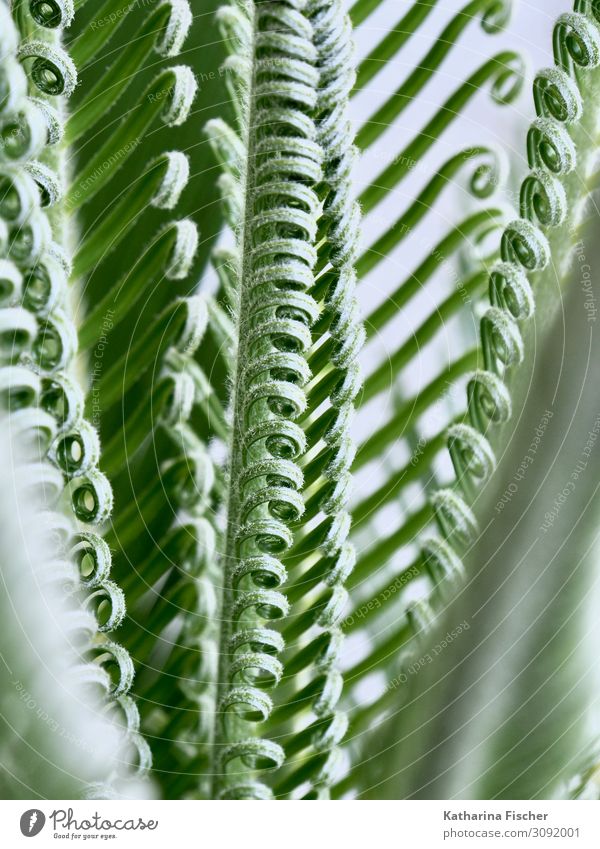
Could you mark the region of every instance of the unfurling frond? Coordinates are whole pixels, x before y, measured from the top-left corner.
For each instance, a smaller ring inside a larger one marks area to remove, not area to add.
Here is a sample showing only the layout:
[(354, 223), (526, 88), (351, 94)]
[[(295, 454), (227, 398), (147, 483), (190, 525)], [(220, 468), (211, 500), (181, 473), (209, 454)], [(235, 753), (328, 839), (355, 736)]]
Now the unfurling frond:
[[(460, 50), (471, 24), (504, 42), (512, 0), (472, 0), (446, 14), (437, 0), (413, 0), (387, 33), (372, 25), (381, 0), (357, 0), (347, 14), (342, 0), (234, 0), (221, 8), (206, 0), (199, 11), (187, 0), (127, 3), (117, 0), (0, 0), (0, 430), (17, 457), (13, 497), (0, 490), (0, 520), (12, 535), (21, 512), (50, 549), (46, 563), (22, 540), (14, 545), (33, 597), (39, 585), (52, 587), (47, 604), (74, 644), (56, 677), (95, 698), (104, 719), (80, 724), (107, 742), (88, 764), (75, 764), (68, 795), (117, 796), (152, 786), (169, 799), (321, 799), (373, 793), (372, 760), (387, 766), (390, 794), (412, 795), (439, 781), (418, 753), (432, 738), (412, 734), (414, 673), (447, 613), (488, 603), (472, 558), (494, 539), (488, 502), (506, 467), (517, 425), (544, 380), (534, 366), (564, 304), (572, 304), (571, 264), (590, 211), (585, 203), (594, 190), (600, 26), (597, 1), (578, 0), (553, 28), (554, 65), (534, 75), (534, 117), (524, 139), (527, 167), (510, 214), (498, 196), (511, 164), (501, 148), (465, 131), (455, 150), (449, 139), (479, 97), (504, 110), (520, 95), (526, 63), (510, 44), (469, 59)], [(485, 782), (453, 765), (452, 785), (501, 796), (511, 786), (532, 797), (560, 781), (535, 769), (535, 746), (527, 739), (524, 783), (498, 770)], [(594, 765), (574, 752), (560, 786), (573, 795), (589, 794)], [(380, 71), (425, 35), (430, 40), (387, 95)], [(8, 640), (5, 651), (37, 690), (48, 676), (36, 673), (33, 654)], [(57, 748), (27, 715), (19, 729), (47, 760)], [(510, 763), (516, 735), (502, 731), (506, 715), (492, 736), (498, 763)], [(424, 702), (433, 723), (445, 711), (443, 673)], [(541, 632), (523, 637), (529, 651), (566, 658)], [(449, 86), (427, 116), (409, 108), (433, 92), (443, 75)], [(24, 596), (11, 564), (5, 579), (19, 617)], [(543, 737), (554, 732), (535, 693), (533, 715)], [(355, 188), (357, 162), (374, 174), (365, 187)], [(446, 66), (455, 52), (462, 57), (456, 81)], [(369, 44), (357, 63), (353, 30)], [(43, 496), (43, 510), (23, 504), (34, 490)], [(44, 766), (36, 793), (49, 794), (50, 777)], [(71, 770), (72, 753), (56, 752), (58, 767)], [(364, 116), (355, 134), (350, 115), (355, 103)], [(64, 702), (52, 691), (48, 704), (62, 714)], [(556, 615), (568, 610), (572, 594), (563, 594)], [(5, 699), (11, 718), (17, 705), (12, 690)], [(542, 690), (551, 700), (563, 677)], [(53, 631), (42, 611), (39, 634)], [(10, 793), (24, 795), (20, 774)]]
[[(236, 235), (236, 252), (227, 263), (234, 276), (236, 332), (226, 505), (220, 679), (216, 742), (221, 749), (221, 767), (215, 791), (224, 798), (263, 798), (305, 787), (308, 794), (325, 792), (334, 774), (336, 747), (345, 730), (344, 716), (335, 712), (341, 681), (337, 660), (341, 634), (336, 626), (346, 599), (343, 584), (353, 560), (346, 509), (354, 450), (348, 436), (351, 409), (360, 385), (357, 358), (364, 337), (353, 289), (359, 213), (349, 188), (354, 152), (346, 104), (354, 82), (350, 25), (340, 4), (275, 2), (223, 9), (218, 18), (232, 53), (227, 65), (238, 69), (230, 81), (240, 123), (236, 130), (215, 121), (206, 127), (228, 179), (222, 181), (230, 221)], [(295, 687), (307, 671), (314, 679), (308, 698), (298, 704), (303, 729), (274, 736), (268, 729), (290, 724), (277, 695)], [(314, 538), (302, 532), (300, 518), (306, 527), (317, 524)], [(263, 771), (284, 768), (271, 782)]]

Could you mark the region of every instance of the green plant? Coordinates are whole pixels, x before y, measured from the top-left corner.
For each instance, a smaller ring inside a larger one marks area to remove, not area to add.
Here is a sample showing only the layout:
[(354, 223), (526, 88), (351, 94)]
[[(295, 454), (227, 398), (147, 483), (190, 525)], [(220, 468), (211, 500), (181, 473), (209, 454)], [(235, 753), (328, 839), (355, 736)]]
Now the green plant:
[[(411, 673), (444, 628), (468, 621), (491, 588), (474, 580), (493, 542), (493, 507), (523, 449), (511, 422), (528, 400), (529, 422), (547, 399), (535, 351), (556, 335), (564, 299), (573, 308), (572, 254), (593, 241), (588, 201), (594, 193), (600, 22), (598, 3), (580, 0), (554, 26), (554, 67), (537, 73), (532, 87), (537, 116), (527, 132), (528, 172), (518, 189), (518, 216), (508, 220), (494, 193), (501, 181), (502, 157), (486, 144), (470, 143), (432, 173), (425, 157), (483, 87), (500, 106), (511, 103), (522, 88), (522, 58), (511, 49), (498, 51), (465, 79), (355, 200), (352, 168), (435, 77), (474, 17), (491, 36), (508, 24), (510, 0), (472, 0), (455, 14), (399, 87), (355, 134), (349, 119), (350, 97), (376, 91), (378, 73), (436, 13), (436, 0), (416, 1), (355, 69), (352, 35), (379, 5), (378, 0), (358, 0), (347, 15), (340, 0), (236, 0), (221, 8), (179, 0), (143, 3), (106, 0), (100, 7), (78, 0), (0, 0), (0, 331), (0, 387), (11, 430), (25, 439), (42, 481), (53, 480), (47, 504), (60, 535), (62, 560), (80, 567), (67, 601), (88, 618), (79, 652), (120, 732), (121, 767), (78, 779), (90, 795), (127, 793), (133, 776), (150, 776), (158, 794), (169, 798), (323, 798), (355, 795), (415, 796), (440, 779), (422, 752), (444, 736), (418, 730), (423, 703), (434, 719), (454, 704), (441, 685), (451, 673), (454, 648), (438, 660), (435, 678)], [(491, 770), (489, 780), (468, 791), (486, 798), (513, 793), (532, 798), (567, 782), (587, 789), (590, 766), (578, 757), (589, 738), (565, 738), (569, 761), (549, 779), (541, 749), (556, 731), (536, 699), (528, 717), (526, 781)], [(467, 174), (471, 200), (413, 268), (411, 244), (449, 187)], [(357, 296), (393, 252), (402, 252), (411, 272), (361, 317)], [(424, 174), (423, 185), (399, 215), (394, 200), (407, 179)], [(568, 620), (586, 592), (583, 580), (556, 610)], [(433, 304), (413, 332), (406, 321), (425, 291)], [(509, 760), (518, 738), (495, 736), (494, 759)], [(413, 384), (423, 349), (433, 351), (434, 374)], [(375, 240), (360, 249), (360, 214), (377, 221)], [(434, 353), (443, 331), (452, 341), (449, 362)], [(563, 558), (545, 592), (550, 597), (569, 565)], [(227, 233), (217, 245), (222, 219), (213, 210), (218, 185)], [(390, 774), (384, 791), (373, 775), (372, 761)], [(369, 429), (354, 445), (354, 413)], [(188, 37), (190, 64), (174, 64)], [(374, 342), (383, 333), (390, 341), (383, 357)], [(41, 776), (38, 793), (51, 794), (51, 778)], [(209, 148), (215, 153), (222, 174), (214, 180)], [(210, 253), (217, 280), (203, 274)], [(214, 66), (222, 45), (227, 53), (220, 72)], [(363, 380), (359, 360), (365, 343), (367, 370)], [(573, 375), (586, 351), (575, 349)]]

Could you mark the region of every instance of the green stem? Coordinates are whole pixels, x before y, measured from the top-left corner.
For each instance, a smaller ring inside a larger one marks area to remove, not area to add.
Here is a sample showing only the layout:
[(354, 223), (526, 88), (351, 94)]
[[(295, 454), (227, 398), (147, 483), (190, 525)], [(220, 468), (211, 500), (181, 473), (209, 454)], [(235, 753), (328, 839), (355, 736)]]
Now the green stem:
[(252, 47), (253, 60), (248, 101), (248, 118), (245, 131), (245, 145), (246, 157), (243, 192), (244, 202), (241, 232), (239, 238), (241, 246), (241, 264), (239, 284), (239, 303), (235, 321), (235, 340), (237, 355), (233, 360), (232, 384), (233, 388), (231, 403), (232, 417), (231, 433), (229, 446), (230, 468), (226, 495), (227, 523), (224, 544), (222, 587), (222, 594), (220, 606), (219, 661), (214, 732), (213, 737), (216, 757), (213, 769), (212, 798), (218, 798), (220, 791), (225, 785), (225, 776), (219, 773), (218, 760), (221, 749), (226, 744), (225, 721), (218, 713), (218, 707), (229, 685), (231, 660), (229, 646), (232, 630), (232, 612), (234, 600), (233, 571), (236, 563), (237, 547), (236, 538), (240, 520), (240, 478), (243, 467), (244, 409), (244, 376), (243, 367), (249, 355), (245, 318), (250, 309), (251, 293), (250, 287), (252, 239), (251, 222), (255, 183), (253, 165), (256, 157), (254, 128), (256, 105), (253, 95), (256, 83), (256, 57), (255, 44), (257, 28), (257, 13), (255, 5), (253, 9), (252, 32), (254, 41)]

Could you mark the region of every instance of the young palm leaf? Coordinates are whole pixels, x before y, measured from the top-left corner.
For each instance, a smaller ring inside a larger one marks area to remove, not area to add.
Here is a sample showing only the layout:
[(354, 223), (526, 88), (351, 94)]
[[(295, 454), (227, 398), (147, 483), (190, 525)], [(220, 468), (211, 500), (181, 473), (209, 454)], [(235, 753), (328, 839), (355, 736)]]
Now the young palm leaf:
[[(144, 362), (134, 375), (123, 376), (123, 353), (104, 357), (109, 329), (138, 319), (130, 311), (148, 280), (148, 269), (159, 276), (183, 277), (194, 255), (196, 231), (191, 221), (168, 222), (126, 276), (127, 287), (117, 285), (102, 304), (100, 322), (81, 323), (79, 368), (74, 359), (78, 336), (74, 321), (84, 275), (107, 250), (114, 249), (135, 220), (127, 221), (113, 178), (119, 167), (136, 152), (143, 132), (160, 113), (167, 124), (181, 124), (189, 110), (196, 89), (192, 72), (183, 66), (158, 72), (147, 94), (157, 90), (165, 100), (158, 107), (148, 95), (137, 111), (117, 124), (112, 135), (81, 167), (71, 167), (72, 143), (83, 131), (91, 131), (103, 116), (102, 89), (92, 89), (65, 121), (65, 98), (74, 91), (78, 74), (74, 63), (61, 46), (61, 29), (72, 22), (73, 10), (71, 3), (15, 3), (10, 11), (3, 2), (3, 72), (6, 85), (2, 104), (7, 143), (3, 150), (3, 217), (7, 249), (4, 272), (6, 302), (3, 395), (15, 424), (19, 420), (51, 462), (62, 485), (56, 497), (77, 524), (61, 536), (66, 553), (79, 566), (87, 598), (84, 605), (94, 614), (95, 630), (87, 630), (86, 656), (97, 668), (96, 679), (127, 728), (136, 768), (143, 773), (151, 763), (149, 745), (139, 733), (140, 719), (137, 706), (128, 695), (135, 674), (129, 651), (109, 636), (123, 622), (125, 607), (123, 591), (111, 578), (111, 549), (99, 532), (111, 514), (114, 492), (99, 467), (98, 427), (105, 433), (104, 414), (129, 385), (134, 387), (153, 365), (161, 369), (162, 413), (178, 417), (190, 390), (181, 367), (169, 369), (165, 358), (173, 341), (188, 358), (203, 328), (204, 308), (198, 299), (179, 299), (151, 324), (145, 338), (147, 355), (154, 343), (156, 361)], [(172, 209), (185, 184), (188, 170), (186, 158), (178, 152), (160, 156), (141, 176), (140, 194), (160, 208)], [(191, 18), (187, 3), (163, 3), (150, 28), (160, 51), (170, 55), (178, 51)], [(112, 183), (114, 196), (102, 225), (82, 237), (79, 247), (73, 250), (77, 232), (76, 212), (101, 190), (108, 191)], [(114, 100), (129, 85), (121, 66), (107, 71)], [(94, 351), (90, 390), (86, 403), (77, 378), (90, 365), (84, 354)], [(117, 381), (121, 375), (120, 394), (103, 393), (104, 370)], [(143, 54), (130, 56), (127, 73), (134, 71)], [(170, 461), (172, 478), (177, 477), (178, 463)], [(66, 256), (74, 253), (74, 271)], [(133, 456), (139, 445), (126, 446)], [(135, 367), (135, 355), (129, 354), (129, 363)], [(118, 577), (118, 560), (112, 575)]]
[[(434, 638), (441, 618), (488, 600), (475, 572), (494, 535), (483, 535), (494, 499), (496, 458), (512, 455), (514, 418), (531, 393), (537, 349), (553, 334), (564, 294), (570, 305), (569, 264), (584, 221), (584, 203), (594, 188), (600, 24), (595, 2), (580, 0), (554, 27), (554, 67), (537, 72), (533, 87), (536, 116), (527, 134), (528, 173), (521, 184), (516, 215), (493, 197), (503, 175), (503, 155), (477, 139), (445, 158), (448, 134), (483, 88), (500, 106), (512, 103), (521, 89), (523, 61), (513, 49), (499, 49), (464, 76), (410, 140), (401, 126), (407, 109), (433, 87), (475, 20), (491, 37), (509, 23), (511, 0), (470, 0), (441, 26), (438, 0), (416, 0), (355, 68), (352, 25), (360, 39), (380, 1), (357, 0), (347, 16), (340, 0), (233, 0), (215, 13), (227, 56), (219, 73), (213, 70), (222, 45), (204, 26), (214, 0), (191, 7), (186, 0), (142, 3), (0, 0), (0, 394), (13, 431), (34, 450), (65, 560), (80, 571), (69, 596), (84, 626), (80, 652), (101, 689), (106, 710), (121, 717), (120, 769), (107, 769), (89, 795), (128, 793), (122, 780), (151, 771), (161, 795), (173, 798), (270, 799), (365, 795), (375, 781), (366, 753), (378, 752), (377, 768), (402, 773), (380, 792), (410, 796), (434, 787), (480, 795), (538, 795), (559, 784), (544, 778), (561, 746), (535, 761), (547, 733), (540, 706), (562, 677), (532, 694), (524, 778), (515, 777), (511, 753), (522, 741), (498, 728), (475, 777), (455, 769), (447, 784), (429, 757), (426, 732), (413, 744), (410, 667)], [(438, 33), (390, 97), (379, 97), (380, 71), (426, 30)], [(453, 185), (466, 177), (471, 199), (434, 239), (427, 238)], [(426, 705), (433, 716), (455, 697), (442, 686), (450, 653), (437, 665), (441, 679)], [(359, 153), (365, 166), (385, 160), (363, 192), (352, 189), (353, 164)], [(568, 617), (585, 589), (574, 582), (554, 610)], [(368, 118), (353, 136), (350, 100), (369, 104)], [(574, 782), (583, 793), (589, 771), (572, 744)], [(528, 695), (515, 684), (509, 700), (523, 718)], [(214, 247), (222, 217), (212, 212), (218, 187), (227, 231)], [(540, 597), (549, 600), (561, 579), (561, 560)], [(546, 634), (543, 628), (522, 642), (533, 655)], [(199, 280), (210, 250), (217, 279)], [(369, 235), (366, 249), (358, 247), (361, 208)], [(214, 150), (221, 176), (213, 181), (208, 148)], [(395, 264), (404, 269), (401, 280), (386, 277)], [(396, 761), (396, 739), (409, 740)], [(363, 325), (358, 300), (369, 303)], [(471, 734), (490, 728), (489, 716)]]
[[(481, 319), (481, 356), (483, 368), (471, 374), (467, 384), (467, 418), (451, 425), (446, 434), (456, 480), (443, 487), (389, 540), (376, 544), (362, 572), (360, 560), (356, 572), (367, 581), (400, 544), (414, 541), (415, 532), (436, 520), (438, 536), (422, 539), (420, 553), (387, 584), (358, 606), (349, 626), (354, 630), (365, 629), (373, 643), (363, 659), (353, 664), (345, 676), (349, 686), (384, 667), (388, 683), (377, 698), (353, 711), (352, 730), (358, 735), (378, 717), (382, 718), (402, 701), (407, 665), (425, 654), (428, 632), (435, 634), (435, 618), (443, 609), (449, 589), (463, 573), (462, 558), (478, 537), (478, 524), (472, 508), (479, 500), (478, 491), (490, 476), (511, 437), (511, 410), (520, 410), (529, 391), (539, 333), (551, 333), (580, 226), (585, 200), (593, 185), (592, 168), (594, 154), (588, 140), (595, 134), (595, 69), (598, 64), (598, 25), (592, 8), (578, 3), (575, 13), (563, 15), (556, 24), (554, 35), (555, 68), (539, 71), (534, 82), (534, 101), (538, 115), (526, 137), (530, 171), (521, 184), (519, 217), (508, 224), (501, 235), (499, 262), (493, 264), (489, 277), (490, 305)], [(404, 618), (399, 610), (393, 611), (394, 589), (427, 574), (430, 598), (408, 606)], [(386, 498), (383, 486), (368, 505), (375, 510)], [(337, 789), (341, 793), (357, 784), (351, 774)], [(412, 462), (398, 477), (410, 482)], [(360, 738), (360, 748), (370, 746), (368, 733)], [(435, 453), (442, 446), (434, 438), (429, 445)], [(530, 785), (519, 793), (538, 792)], [(409, 425), (409, 416), (400, 421)]]

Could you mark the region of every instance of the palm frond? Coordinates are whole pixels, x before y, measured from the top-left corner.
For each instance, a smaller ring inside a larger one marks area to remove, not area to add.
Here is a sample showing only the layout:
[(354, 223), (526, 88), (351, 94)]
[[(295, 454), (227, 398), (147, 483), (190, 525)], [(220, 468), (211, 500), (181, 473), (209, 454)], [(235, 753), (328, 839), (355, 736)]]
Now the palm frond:
[[(538, 371), (539, 350), (550, 365), (563, 309), (575, 316), (572, 259), (588, 229), (586, 205), (599, 183), (595, 165), (600, 24), (596, 2), (580, 0), (557, 20), (553, 36), (554, 66), (537, 72), (533, 83), (534, 119), (524, 145), (528, 169), (510, 213), (499, 192), (508, 169), (505, 153), (483, 139), (452, 147), (451, 133), (481, 97), (506, 108), (521, 92), (525, 63), (501, 33), (510, 20), (511, 0), (471, 0), (448, 16), (435, 0), (416, 0), (372, 43), (380, 0), (357, 0), (346, 15), (341, 0), (234, 0), (217, 10), (213, 0), (191, 7), (187, 0), (134, 4), (61, 0), (0, 0), (0, 394), (11, 428), (34, 454), (33, 476), (44, 485), (60, 553), (48, 572), (74, 574), (67, 613), (55, 597), (56, 617), (75, 622), (82, 669), (102, 690), (102, 711), (118, 716), (116, 754), (64, 785), (73, 795), (84, 781), (89, 795), (124, 794), (132, 777), (150, 775), (165, 798), (253, 799), (468, 793), (478, 797), (591, 793), (593, 765), (580, 756), (587, 740), (566, 727), (579, 704), (570, 694), (578, 670), (570, 661), (586, 582), (570, 573), (571, 547), (539, 550), (547, 580), (535, 599), (526, 587), (538, 583), (514, 502), (498, 521), (491, 515), (529, 423), (546, 401), (549, 370)], [(467, 670), (474, 635), (481, 634), (477, 668), (498, 663), (496, 631), (472, 612), (497, 597), (497, 627), (519, 634), (506, 665), (509, 682), (492, 709), (482, 706), (486, 687)], [(434, 92), (474, 27), (480, 26), (491, 49), (439, 95)], [(426, 648), (460, 619), (470, 633), (423, 671)], [(498, 535), (515, 541), (509, 556), (527, 563), (513, 583), (498, 566), (489, 579)], [(400, 66), (426, 33), (429, 41), (390, 92), (382, 91), (385, 68)], [(584, 332), (573, 318), (563, 340), (578, 374)], [(407, 111), (433, 94), (433, 105), (407, 138)], [(548, 610), (565, 624), (563, 639), (548, 633)], [(355, 191), (355, 162), (375, 176)], [(456, 748), (476, 750), (478, 759), (465, 768)], [(352, 29), (369, 44), (357, 63)], [(520, 497), (532, 495), (543, 478), (531, 475)], [(355, 108), (366, 116), (354, 133), (350, 116)], [(449, 216), (444, 212), (459, 186), (464, 191)], [(582, 485), (573, 508), (593, 493)], [(567, 385), (562, 410), (574, 404)], [(462, 709), (474, 716), (462, 730)]]
[[(411, 655), (421, 655), (425, 633), (434, 632), (444, 585), (452, 585), (463, 571), (461, 559), (478, 538), (478, 524), (471, 506), (480, 499), (479, 490), (491, 474), (513, 432), (509, 423), (513, 408), (520, 409), (530, 388), (538, 335), (552, 327), (581, 223), (585, 200), (593, 183), (590, 179), (594, 155), (588, 143), (594, 121), (598, 31), (592, 10), (562, 16), (557, 23), (554, 36), (555, 68), (538, 72), (534, 81), (534, 100), (538, 114), (528, 133), (527, 148), (530, 171), (521, 184), (519, 218), (508, 223), (501, 236), (499, 260), (492, 265), (489, 275), (489, 306), (480, 320), (480, 361), (483, 365), (467, 380), (467, 419), (458, 418), (445, 433), (456, 481), (444, 481), (427, 502), (404, 521), (397, 532), (366, 550), (362, 570), (359, 562), (356, 572), (372, 588), (377, 572), (401, 545), (414, 544), (415, 535), (436, 521), (438, 537), (422, 537), (421, 549), (412, 561), (404, 561), (380, 591), (357, 601), (353, 622), (356, 630), (361, 624), (355, 612), (368, 607), (370, 650), (345, 673), (350, 687), (383, 668), (388, 681), (404, 680)], [(396, 579), (403, 582), (428, 574), (430, 598), (406, 609), (405, 617), (391, 609), (399, 595), (389, 592)], [(401, 695), (388, 685), (377, 700), (354, 709), (351, 731), (358, 733), (397, 703)], [(414, 462), (419, 466), (420, 455), (391, 479), (391, 493), (400, 493), (398, 478), (407, 486), (414, 478)], [(372, 517), (388, 501), (384, 484), (365, 505)], [(436, 451), (443, 443), (437, 436), (426, 440), (427, 449)], [(371, 378), (384, 384), (386, 364)], [(352, 787), (351, 777), (340, 784), (340, 791)], [(369, 735), (362, 735), (361, 745), (368, 745)], [(375, 434), (369, 438), (378, 446), (380, 438)]]

